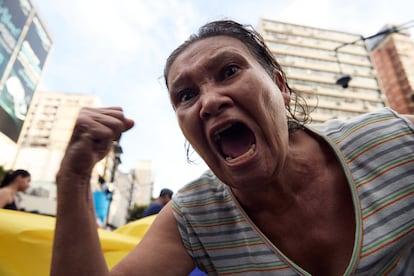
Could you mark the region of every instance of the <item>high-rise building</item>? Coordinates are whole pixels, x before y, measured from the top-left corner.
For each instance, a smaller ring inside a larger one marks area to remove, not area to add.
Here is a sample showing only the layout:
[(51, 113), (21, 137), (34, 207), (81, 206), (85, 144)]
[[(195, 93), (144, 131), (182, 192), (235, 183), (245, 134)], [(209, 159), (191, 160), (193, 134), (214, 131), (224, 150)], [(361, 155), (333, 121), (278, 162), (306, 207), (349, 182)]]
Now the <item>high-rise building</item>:
[[(384, 103), (382, 97), (373, 68), (371, 64), (368, 52), (363, 41), (359, 41), (352, 45), (348, 45), (335, 52), (335, 47), (358, 40), (361, 35), (286, 23), (265, 19), (261, 19), (258, 29), (267, 44), (287, 75), (289, 85), (301, 95), (306, 101), (311, 110), (315, 107), (311, 115), (313, 123), (320, 123), (334, 118), (345, 119), (383, 107)], [(343, 73), (351, 75), (352, 79), (348, 88), (344, 89), (335, 82)]]
[[(37, 91), (34, 96), (29, 110), (19, 139), (17, 153), (12, 165), (14, 169), (20, 168), (28, 170), (31, 174), (33, 188), (39, 189), (43, 189), (43, 197), (49, 199), (53, 205), (56, 195), (55, 178), (73, 130), (74, 125), (79, 111), (83, 106), (96, 107), (100, 105), (100, 99), (95, 96), (70, 93)], [(114, 164), (117, 157), (115, 153), (117, 146), (106, 157), (95, 166), (91, 180), (92, 189), (96, 190), (100, 188), (98, 180), (99, 176), (103, 177), (104, 182), (108, 183), (112, 181), (112, 175), (115, 171)], [(22, 207), (30, 210), (35, 207), (26, 205), (24, 200)], [(48, 213), (54, 213), (50, 210)]]
[(33, 181), (46, 182), (54, 183), (56, 174), (67, 145), (71, 136), (78, 112), (84, 106), (99, 106), (99, 99), (93, 96), (69, 93), (37, 91), (34, 96), (20, 137), (16, 159), (13, 164), (13, 168), (26, 168), (31, 172)]
[(153, 186), (154, 182), (153, 181), (152, 162), (148, 160), (142, 160), (138, 161), (132, 173), (134, 183), (136, 191), (136, 193), (132, 199), (135, 204), (140, 206), (144, 205), (148, 205), (151, 201), (153, 190)]
[[(414, 114), (414, 43), (411, 39), (408, 32), (400, 32), (398, 33), (386, 34), (375, 39), (376, 40), (369, 41), (368, 45), (371, 50), (371, 55), (374, 66), (378, 73), (379, 82), (382, 90), (386, 95), (389, 106), (398, 112), (404, 114)], [(392, 28), (392, 26), (387, 25), (382, 30)]]
[(136, 203), (132, 201), (136, 196), (138, 192), (138, 187), (135, 182), (132, 174), (135, 172), (133, 171), (126, 173), (118, 171), (116, 174), (114, 183), (113, 184), (113, 191), (112, 200), (110, 206), (109, 216), (108, 220), (110, 225), (117, 227), (125, 224), (128, 216), (128, 210)]
[(16, 144), (34, 92), (39, 82), (40, 76), (50, 49), (52, 44), (50, 37), (47, 32), (35, 9), (29, 0), (0, 0), (0, 150), (2, 153), (0, 156), (0, 165), (9, 167), (17, 148)]
[(148, 160), (139, 160), (136, 164), (135, 168), (126, 173), (119, 171), (116, 172), (112, 188), (113, 194), (108, 218), (108, 222), (111, 226), (118, 227), (126, 223), (128, 215), (128, 210), (135, 205), (140, 206), (145, 206), (150, 204), (153, 191), (153, 179), (152, 162)]

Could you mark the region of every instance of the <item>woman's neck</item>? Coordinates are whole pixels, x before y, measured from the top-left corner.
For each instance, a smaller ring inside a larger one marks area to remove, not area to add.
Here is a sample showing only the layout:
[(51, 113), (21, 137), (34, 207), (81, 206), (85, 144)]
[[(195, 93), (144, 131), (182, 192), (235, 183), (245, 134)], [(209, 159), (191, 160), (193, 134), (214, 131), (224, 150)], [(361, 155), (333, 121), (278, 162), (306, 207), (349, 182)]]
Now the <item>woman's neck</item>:
[(233, 189), (234, 194), (245, 210), (255, 212), (263, 210), (279, 213), (300, 203), (301, 196), (306, 194), (309, 189), (317, 189), (314, 184), (319, 182), (319, 179), (323, 178), (326, 173), (333, 156), (322, 141), (305, 131), (299, 130), (290, 136), (289, 152), (288, 157), (282, 170), (266, 185), (260, 185), (258, 189), (254, 192), (250, 191), (246, 192), (239, 190)]
[(14, 195), (15, 194), (19, 191), (18, 183), (13, 183), (9, 185), (6, 187), (13, 191)]

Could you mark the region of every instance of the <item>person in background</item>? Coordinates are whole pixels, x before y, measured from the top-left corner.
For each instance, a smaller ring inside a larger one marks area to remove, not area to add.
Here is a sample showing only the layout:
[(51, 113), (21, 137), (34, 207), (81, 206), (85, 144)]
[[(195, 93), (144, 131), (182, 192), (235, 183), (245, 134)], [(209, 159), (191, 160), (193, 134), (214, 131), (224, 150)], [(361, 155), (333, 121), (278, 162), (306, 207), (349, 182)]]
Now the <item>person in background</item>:
[(17, 192), (24, 192), (29, 188), (31, 180), (31, 176), (29, 172), (25, 170), (20, 169), (13, 171), (11, 170), (6, 173), (1, 182), (0, 187), (0, 208), (15, 210), (19, 210), (16, 204), (16, 200)]
[(170, 189), (169, 189), (166, 188), (162, 189), (158, 198), (154, 201), (145, 209), (143, 213), (143, 217), (149, 216), (151, 215), (158, 214), (165, 205), (171, 200), (173, 193)]

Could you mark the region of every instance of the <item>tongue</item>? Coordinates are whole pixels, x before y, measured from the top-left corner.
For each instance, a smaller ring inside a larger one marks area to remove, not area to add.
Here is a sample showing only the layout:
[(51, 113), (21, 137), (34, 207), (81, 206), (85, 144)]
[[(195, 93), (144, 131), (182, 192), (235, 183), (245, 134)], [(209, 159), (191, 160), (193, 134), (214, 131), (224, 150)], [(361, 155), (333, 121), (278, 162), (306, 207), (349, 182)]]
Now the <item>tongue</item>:
[(219, 145), (225, 157), (235, 158), (245, 153), (249, 150), (251, 146), (254, 142), (254, 136), (252, 132), (248, 128), (241, 124), (237, 124), (232, 127), (220, 135)]

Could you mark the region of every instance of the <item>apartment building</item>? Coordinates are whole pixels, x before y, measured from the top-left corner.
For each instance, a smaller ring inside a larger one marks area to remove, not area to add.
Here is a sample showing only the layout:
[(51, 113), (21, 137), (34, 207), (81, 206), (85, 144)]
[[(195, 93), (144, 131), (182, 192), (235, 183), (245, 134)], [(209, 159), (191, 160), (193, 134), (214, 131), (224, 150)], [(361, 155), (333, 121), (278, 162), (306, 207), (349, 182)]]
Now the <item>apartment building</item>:
[[(354, 44), (341, 47), (336, 53), (334, 48), (358, 40), (362, 36), (334, 30), (323, 29), (281, 22), (265, 19), (261, 19), (258, 26), (259, 31), (285, 72), (290, 86), (302, 96), (313, 111), (311, 115), (313, 123), (321, 123), (330, 119), (346, 119), (384, 107), (384, 102), (368, 52), (363, 41), (359, 41)], [(343, 74), (349, 74), (352, 78), (347, 89), (336, 84), (336, 80)]]

